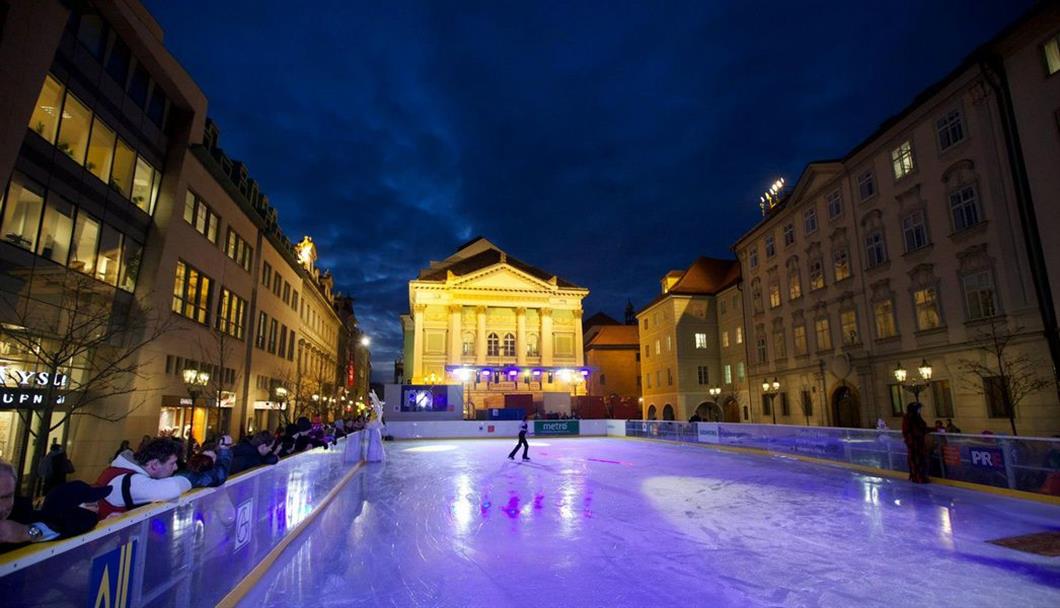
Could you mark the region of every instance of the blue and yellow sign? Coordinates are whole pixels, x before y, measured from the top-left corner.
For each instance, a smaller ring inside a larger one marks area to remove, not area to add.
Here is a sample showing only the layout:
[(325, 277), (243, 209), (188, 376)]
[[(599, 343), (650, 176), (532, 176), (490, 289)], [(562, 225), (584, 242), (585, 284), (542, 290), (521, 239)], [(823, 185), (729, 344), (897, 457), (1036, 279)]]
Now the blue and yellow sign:
[(92, 563), (90, 583), (89, 608), (131, 608), (130, 592), (132, 587), (135, 550), (135, 538), (109, 552), (94, 558)]

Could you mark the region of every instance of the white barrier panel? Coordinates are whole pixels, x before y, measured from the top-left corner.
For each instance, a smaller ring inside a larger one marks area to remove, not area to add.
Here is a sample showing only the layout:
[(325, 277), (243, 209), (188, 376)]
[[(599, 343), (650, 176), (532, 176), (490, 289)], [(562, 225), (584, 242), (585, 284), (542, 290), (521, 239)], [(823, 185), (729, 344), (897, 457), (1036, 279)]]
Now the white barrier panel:
[(626, 420), (607, 420), (606, 434), (609, 436), (626, 436)]
[(493, 437), (508, 438), (517, 436), (522, 422), (517, 420), (505, 420), (501, 421), (388, 421), (386, 425), (386, 433), (397, 439)]
[(579, 420), (579, 434), (582, 436), (606, 436), (608, 433), (608, 420), (599, 419), (601, 420)]

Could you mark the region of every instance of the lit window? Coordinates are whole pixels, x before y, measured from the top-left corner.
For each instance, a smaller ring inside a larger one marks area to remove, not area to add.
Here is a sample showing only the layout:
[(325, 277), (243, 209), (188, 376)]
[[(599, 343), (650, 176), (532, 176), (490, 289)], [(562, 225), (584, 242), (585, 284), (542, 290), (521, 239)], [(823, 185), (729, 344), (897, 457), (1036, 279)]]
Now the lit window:
[[(172, 311), (202, 324), (207, 324), (208, 318), (208, 307), (210, 299), (211, 279), (194, 268), (179, 260), (176, 269), (173, 296)], [(271, 350), (275, 350), (275, 344)]]
[(746, 372), (744, 362), (741, 361), (737, 363), (737, 375), (738, 379), (742, 380), (746, 377)]
[(848, 255), (848, 250), (845, 248), (841, 248), (834, 251), (833, 256), (833, 270), (834, 268), (835, 281), (840, 281), (850, 276), (850, 269)]
[(859, 175), (857, 179), (859, 196), (862, 201), (869, 199), (876, 194), (876, 190), (875, 186), (873, 172), (870, 170)]
[(50, 143), (54, 143), (59, 123), (59, 109), (61, 105), (63, 90), (63, 85), (49, 74), (45, 79), (29, 123), (31, 129)]
[(661, 353), (661, 344), (660, 340), (656, 340), (655, 343), (655, 352), (657, 355)]
[(911, 173), (914, 169), (914, 165), (913, 154), (910, 141), (907, 140), (894, 149), (891, 153), (895, 179), (899, 179)]
[(889, 299), (881, 301), (875, 303), (873, 308), (875, 321), (876, 335), (878, 339), (890, 338), (896, 335), (896, 326), (893, 305), (892, 301)]
[(935, 329), (941, 325), (941, 321), (939, 311), (937, 294), (935, 288), (931, 287), (927, 287), (913, 291), (914, 302), (916, 311), (918, 329), (923, 330)]
[(732, 371), (731, 364), (724, 364), (724, 383), (728, 385), (728, 384), (732, 384)]
[(928, 245), (928, 238), (923, 211), (916, 211), (902, 218), (903, 235), (906, 252), (911, 252), (922, 248)]
[(695, 333), (695, 349), (707, 349), (707, 337), (705, 333)]
[(728, 331), (723, 331), (722, 334), (722, 345), (724, 348), (728, 348), (730, 344), (729, 339), (729, 335)]
[[(142, 210), (152, 215), (160, 176), (153, 166), (140, 156), (136, 161), (131, 200)], [(212, 226), (212, 235), (208, 235), (209, 240), (216, 244), (217, 240), (217, 226)]]
[(73, 95), (68, 92), (64, 103), (60, 125), (58, 141), (56, 145), (59, 150), (67, 154), (78, 164), (83, 164), (88, 143), (90, 126), (92, 115), (91, 111)]
[(978, 205), (977, 192), (975, 186), (966, 186), (950, 194), (949, 199), (954, 231), (960, 232), (978, 224), (981, 220)]
[(842, 337), (843, 344), (852, 345), (858, 343), (857, 316), (856, 311), (852, 309), (843, 311), (840, 314)]
[[(247, 301), (225, 288), (222, 289), (218, 304), (218, 312), (216, 318), (216, 329), (224, 333), (241, 340), (244, 336), (245, 319), (247, 310)], [(286, 326), (281, 334), (280, 355), (286, 354)], [(291, 341), (294, 342), (294, 331), (291, 330)]]
[(73, 236), (73, 244), (69, 264), (70, 268), (90, 275), (95, 271), (97, 250), (100, 234), (100, 222), (82, 211), (77, 216)]
[(121, 193), (123, 197), (130, 198), (133, 181), (133, 174), (136, 162), (136, 155), (132, 148), (124, 141), (119, 138), (116, 145), (112, 171), (110, 179), (110, 185)]
[(104, 182), (108, 182), (112, 168), (116, 136), (114, 131), (96, 117), (94, 120), (89, 145), (86, 167), (91, 173)]
[(830, 329), (830, 322), (828, 318), (819, 318), (815, 320), (815, 331), (818, 350), (830, 350), (832, 347), (832, 343)]
[(75, 209), (73, 205), (50, 193), (45, 210), (37, 252), (38, 254), (59, 264), (66, 265), (68, 258), (73, 229)]
[(987, 270), (964, 276), (962, 280), (966, 301), (969, 319), (971, 320), (991, 317), (995, 315), (997, 309), (995, 291), (991, 272)]
[(1060, 35), (1056, 35), (1043, 45), (1043, 50), (1045, 57), (1048, 74), (1051, 75), (1060, 71)]
[[(220, 219), (206, 204), (205, 202), (189, 190), (186, 194), (183, 217), (185, 221), (192, 225), (196, 231), (205, 236), (213, 243), (217, 243), (217, 236)], [(277, 279), (276, 290), (278, 296), (280, 284)]]
[(36, 248), (38, 233), (38, 228), (44, 203), (42, 194), (43, 190), (36, 185), (30, 186), (31, 182), (20, 174), (16, 173), (11, 180), (4, 208), (3, 221), (1, 231), (3, 240), (22, 248), (33, 252)]
[(822, 261), (819, 259), (815, 259), (810, 262), (810, 287), (811, 291), (823, 288), (825, 284)]
[(939, 149), (943, 151), (964, 140), (964, 132), (961, 114), (959, 110), (953, 110), (936, 120), (936, 130)]
[(801, 323), (793, 327), (793, 339), (794, 351), (796, 355), (803, 355), (807, 354), (807, 342), (806, 329), (805, 325)]
[(741, 344), (743, 343), (743, 339), (742, 328), (737, 326), (736, 331), (736, 342), (737, 344)]
[(96, 265), (95, 278), (114, 286), (118, 284), (123, 235), (111, 226), (104, 224), (101, 232), (98, 257)]
[(774, 282), (769, 285), (769, 302), (770, 308), (776, 308), (780, 306), (781, 302), (780, 287), (778, 283)]
[(797, 267), (792, 267), (789, 271), (789, 299), (794, 300), (801, 297), (801, 278), (799, 270)]

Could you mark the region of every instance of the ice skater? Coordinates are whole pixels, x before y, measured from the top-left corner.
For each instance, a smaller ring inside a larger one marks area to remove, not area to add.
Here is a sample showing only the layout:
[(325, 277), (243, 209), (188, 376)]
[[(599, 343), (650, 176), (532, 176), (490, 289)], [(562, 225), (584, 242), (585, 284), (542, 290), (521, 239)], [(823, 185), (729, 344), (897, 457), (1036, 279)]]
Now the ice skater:
[(524, 415), (520, 428), (518, 439), (518, 443), (508, 456), (508, 459), (513, 460), (515, 455), (521, 446), (523, 448), (523, 453), (522, 460), (529, 461), (528, 450), (529, 445), (526, 439), (528, 428), (528, 415)]

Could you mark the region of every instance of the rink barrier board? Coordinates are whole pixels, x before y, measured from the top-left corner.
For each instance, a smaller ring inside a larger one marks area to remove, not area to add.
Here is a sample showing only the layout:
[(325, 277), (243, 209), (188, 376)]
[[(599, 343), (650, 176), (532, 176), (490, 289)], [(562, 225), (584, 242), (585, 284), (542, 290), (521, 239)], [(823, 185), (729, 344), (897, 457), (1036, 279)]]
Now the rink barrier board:
[[(734, 453), (792, 459), (812, 464), (834, 466), (865, 473), (902, 480), (908, 480), (908, 472), (885, 469), (841, 461), (824, 459), (804, 455), (773, 452), (766, 449), (698, 442), (690, 442), (634, 436), (624, 436), (625, 439), (673, 445), (688, 445)], [(1060, 506), (1060, 496), (1056, 496), (949, 479), (929, 476), (930, 481), (936, 484), (993, 494), (1006, 497), (1031, 501)]]
[(217, 604), (215, 608), (234, 608), (260, 581), (291, 543), (300, 537), (302, 532), (322, 513), (335, 497), (364, 466), (364, 460), (356, 464), (336, 485), (307, 518), (301, 521), (295, 528), (291, 529), (281, 541)]
[[(46, 605), (52, 606), (117, 605), (116, 598), (121, 598), (126, 606), (185, 606), (212, 605), (224, 598), (236, 582), (243, 580), (280, 540), (297, 538), (298, 523), (320, 512), (319, 504), (340, 482), (354, 477), (349, 457), (363, 462), (367, 441), (353, 443), (342, 439), (330, 449), (319, 448), (282, 460), (276, 465), (259, 467), (232, 477), (225, 485), (191, 491), (174, 501), (153, 503), (107, 521), (89, 533), (62, 541), (32, 545), (0, 556), (0, 592), (5, 608)], [(50, 581), (42, 588), (40, 580)]]

